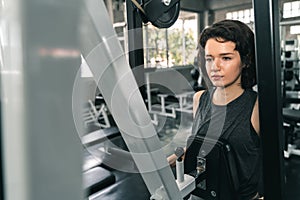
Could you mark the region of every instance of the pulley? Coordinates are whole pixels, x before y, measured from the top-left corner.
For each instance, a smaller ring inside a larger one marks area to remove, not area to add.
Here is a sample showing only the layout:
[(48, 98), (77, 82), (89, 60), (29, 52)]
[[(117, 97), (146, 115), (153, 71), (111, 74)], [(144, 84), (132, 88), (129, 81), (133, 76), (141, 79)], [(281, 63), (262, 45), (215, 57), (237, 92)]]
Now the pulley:
[(136, 6), (144, 23), (146, 23), (150, 22), (155, 26), (158, 28), (168, 28), (174, 24), (177, 19), (179, 15), (180, 9), (180, 0), (143, 0), (139, 3), (135, 0), (131, 0)]

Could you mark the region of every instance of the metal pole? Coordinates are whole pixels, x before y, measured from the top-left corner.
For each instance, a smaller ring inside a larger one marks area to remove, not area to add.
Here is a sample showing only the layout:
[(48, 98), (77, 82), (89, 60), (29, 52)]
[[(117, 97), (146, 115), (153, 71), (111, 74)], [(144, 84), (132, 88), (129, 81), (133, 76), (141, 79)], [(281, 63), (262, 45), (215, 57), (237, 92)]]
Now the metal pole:
[(182, 30), (181, 29), (182, 33), (182, 59), (183, 57), (182, 64), (185, 65), (186, 63), (186, 57), (185, 44), (186, 46), (185, 41), (185, 31), (184, 33), (185, 29), (184, 26), (185, 22), (185, 18), (182, 18), (182, 28), (181, 26)]
[(146, 40), (145, 44), (146, 58), (146, 66), (147, 68), (151, 66), (149, 51), (149, 40), (148, 25), (143, 26), (145, 27), (145, 35), (146, 39), (145, 42)]
[(112, 22), (113, 23), (114, 23), (114, 19), (113, 8), (113, 4), (112, 0), (107, 0), (105, 1), (106, 3), (107, 9), (111, 20)]
[(259, 102), (260, 122), (260, 129), (263, 146), (263, 154), (264, 192), (266, 200), (282, 200), (284, 196), (283, 185), (284, 181), (283, 162), (283, 150), (282, 113), (281, 90), (281, 80), (280, 73), (281, 69), (280, 60), (279, 20), (279, 15), (278, 0), (271, 0), (267, 1), (253, 0), (255, 21), (256, 51), (256, 58), (258, 81)]
[(167, 63), (167, 67), (171, 67), (169, 65), (169, 46), (168, 42), (169, 44), (168, 37), (168, 30), (166, 27), (165, 31), (166, 45), (166, 55)]
[(73, 110), (71, 105), (73, 84), (80, 65), (80, 54), (77, 33), (77, 26), (79, 22), (81, 5), (79, 0), (72, 1), (65, 1), (55, 0), (51, 1), (27, 0), (2, 0), (4, 6), (1, 12), (1, 20), (7, 20), (7, 28), (5, 33), (7, 37), (7, 45), (4, 49), (4, 62), (1, 68), (1, 87), (2, 97), (1, 101), (2, 147), (5, 200), (14, 200), (18, 199), (27, 200), (51, 200), (55, 199), (74, 200), (83, 199), (82, 182), (82, 149), (73, 119), (73, 112), (81, 112), (80, 108)]
[(128, 48), (129, 62), (130, 66), (133, 70), (134, 75), (138, 85), (139, 85), (140, 89), (140, 91), (144, 99), (146, 98), (145, 85), (144, 87), (145, 81), (144, 73), (145, 74), (144, 66), (143, 35), (142, 20), (138, 13), (136, 7), (135, 9), (131, 0), (126, 0), (127, 19), (128, 35)]
[(127, 18), (128, 33), (129, 59), (129, 63), (132, 69), (137, 68), (133, 70), (138, 85), (142, 85), (145, 81), (144, 80), (144, 62), (143, 41), (143, 36), (142, 21), (138, 13), (137, 14), (137, 9), (135, 9), (131, 1), (132, 0), (126, 0)]

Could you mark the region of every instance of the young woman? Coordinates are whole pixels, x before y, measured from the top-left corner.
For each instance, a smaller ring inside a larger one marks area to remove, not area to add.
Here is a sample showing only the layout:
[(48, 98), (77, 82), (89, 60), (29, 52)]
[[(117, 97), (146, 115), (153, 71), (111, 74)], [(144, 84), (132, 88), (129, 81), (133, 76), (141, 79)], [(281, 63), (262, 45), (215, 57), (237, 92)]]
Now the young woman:
[[(230, 137), (228, 141), (235, 152), (239, 183), (238, 196), (243, 200), (258, 199), (259, 195), (259, 183), (261, 179), (261, 150), (259, 132), (259, 119), (257, 93), (251, 89), (256, 85), (255, 50), (254, 41), (254, 35), (250, 28), (245, 24), (239, 21), (233, 20), (224, 20), (214, 24), (203, 31), (200, 37), (200, 51), (199, 55), (203, 62), (199, 64), (202, 69), (202, 73), (207, 75), (209, 88), (205, 90), (197, 92), (194, 96), (193, 110), (194, 112), (194, 121), (192, 129), (192, 134), (198, 134), (211, 137), (218, 138), (230, 132)], [(174, 165), (175, 159), (173, 154), (168, 159), (170, 164)]]

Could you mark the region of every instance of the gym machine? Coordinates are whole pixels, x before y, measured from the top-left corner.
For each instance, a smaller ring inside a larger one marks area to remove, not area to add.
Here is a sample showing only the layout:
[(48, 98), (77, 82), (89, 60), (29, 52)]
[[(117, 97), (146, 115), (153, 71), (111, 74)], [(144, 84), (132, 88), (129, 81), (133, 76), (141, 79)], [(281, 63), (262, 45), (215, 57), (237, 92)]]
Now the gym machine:
[(81, 146), (72, 117), (73, 113), (81, 113), (78, 105), (73, 110), (71, 105), (73, 84), (80, 65), (80, 54), (77, 35), (75, 29), (78, 25), (82, 5), (82, 1), (77, 0), (71, 1), (8, 0), (2, 0), (0, 7), (0, 22), (1, 26), (0, 30), (1, 60), (1, 102), (1, 147), (3, 176), (1, 180), (3, 187), (2, 199), (9, 200), (21, 199), (26, 200), (51, 200), (55, 199), (74, 200), (82, 200), (82, 157)]
[[(5, 172), (5, 199), (31, 199), (80, 199), (81, 192), (77, 189), (81, 188), (80, 179), (80, 154), (77, 142), (74, 137), (67, 134), (73, 131), (71, 122), (64, 123), (64, 127), (57, 127), (61, 123), (60, 119), (68, 119), (70, 110), (62, 109), (61, 115), (54, 115), (58, 118), (52, 118), (52, 126), (48, 129), (44, 126), (35, 126), (37, 121), (47, 124), (47, 119), (37, 118), (35, 114), (45, 109), (56, 114), (51, 108), (56, 107), (55, 102), (45, 98), (42, 105), (35, 99), (38, 92), (32, 90), (36, 89), (47, 97), (57, 95), (47, 82), (53, 83), (53, 78), (48, 72), (58, 71), (63, 72), (56, 80), (61, 80), (63, 84), (57, 84), (60, 86), (73, 82), (71, 73), (73, 76), (75, 63), (79, 63), (79, 53), (75, 51), (78, 57), (74, 57), (73, 50), (78, 46), (73, 46), (75, 39), (73, 31), (62, 23), (56, 23), (63, 17), (70, 16), (66, 19), (77, 19), (80, 8), (80, 1), (72, 2), (72, 8), (65, 2), (56, 1), (54, 12), (42, 12), (49, 9), (49, 2), (26, 1), (27, 4), (21, 4), (22, 1), (4, 1), (7, 7), (3, 10), (6, 15), (8, 10), (11, 16), (18, 20), (23, 19), (28, 31), (39, 31), (41, 38), (36, 38), (34, 34), (26, 34), (26, 51), (20, 53), (20, 46), (13, 46), (12, 50), (14, 57), (10, 66), (16, 67), (1, 74), (3, 93), (6, 100), (3, 104), (3, 141)], [(260, 99), (263, 104), (260, 108), (262, 112), (261, 119), (266, 121), (262, 125), (264, 146), (265, 183), (266, 199), (283, 199), (281, 163), (279, 138), (280, 128), (273, 124), (282, 124), (279, 118), (278, 103), (278, 91), (274, 91), (276, 68), (271, 66), (279, 66), (276, 60), (277, 55), (273, 47), (277, 32), (274, 26), (274, 17), (278, 16), (278, 1), (259, 1), (254, 1), (256, 19), (265, 19), (256, 21), (258, 57), (257, 65), (262, 66), (258, 72), (260, 81), (259, 86), (261, 93)], [(30, 51), (42, 46), (53, 47), (54, 40), (56, 46), (61, 46), (61, 42), (71, 44), (62, 52), (67, 58), (77, 62), (68, 62), (60, 57), (61, 55), (54, 51)], [(150, 150), (149, 163), (158, 163), (152, 161), (165, 161), (159, 154), (156, 158), (155, 149), (157, 140), (152, 138), (144, 143), (138, 142), (143, 146), (139, 150), (148, 148), (148, 143), (152, 148)], [(65, 94), (70, 88), (59, 88), (59, 95), (64, 98), (63, 107), (68, 109), (70, 94)], [(69, 37), (60, 37), (68, 40), (58, 40), (51, 34), (46, 34), (54, 30), (42, 24), (55, 24), (56, 33), (67, 35)], [(26, 52), (33, 52), (32, 54), (26, 53), (28, 57), (38, 62), (26, 63), (26, 70), (20, 67), (22, 62), (22, 55)], [(16, 38), (19, 45), (21, 40), (13, 30), (19, 30), (18, 26), (13, 26), (7, 33)], [(42, 72), (42, 81), (38, 75), (29, 72), (39, 72), (40, 61), (45, 61), (43, 70), (50, 70)], [(152, 128), (148, 126), (148, 131), (136, 131), (147, 137), (153, 135)], [(43, 176), (45, 172), (52, 172), (57, 168), (62, 171), (52, 173), (56, 176), (47, 177)], [(169, 183), (162, 179), (171, 177), (167, 175), (155, 183), (161, 186)], [(48, 187), (46, 192), (40, 181), (39, 177), (44, 177)], [(104, 51), (107, 58), (101, 64), (110, 63), (110, 54)], [(40, 20), (42, 23), (35, 24), (28, 19), (37, 19), (43, 16)], [(21, 121), (12, 123), (7, 121), (13, 116)], [(77, 20), (70, 20), (67, 25), (77, 26)], [(17, 2), (17, 6), (13, 7), (18, 9), (8, 9), (10, 4)], [(162, 177), (163, 170), (158, 170), (155, 177)], [(153, 193), (156, 189), (155, 184), (148, 183)], [(36, 166), (26, 160), (37, 161), (40, 165)], [(173, 182), (167, 191), (178, 187)], [(53, 150), (50, 145), (43, 144), (55, 144), (55, 153), (48, 150)], [(93, 12), (101, 16), (101, 12), (97, 8)], [(109, 47), (108, 43), (100, 38), (103, 45)], [(15, 97), (24, 98), (22, 102), (16, 101)], [(24, 16), (19, 16), (21, 11), (27, 11)], [(45, 94), (44, 91), (51, 91), (53, 95)], [(94, 28), (98, 27), (102, 24), (95, 23)], [(53, 106), (45, 106), (45, 102), (49, 103)], [(270, 111), (274, 111), (274, 115), (269, 116)], [(58, 155), (56, 151), (60, 151), (64, 154)], [(60, 163), (66, 159), (68, 157), (68, 162)], [(98, 17), (94, 22), (101, 22)], [(56, 142), (57, 136), (62, 140)], [(66, 150), (65, 143), (70, 144)], [(50, 60), (60, 65), (54, 65)], [(114, 68), (117, 73), (120, 68)], [(44, 85), (34, 84), (44, 82)], [(14, 159), (16, 154), (20, 159)], [(101, 53), (100, 48), (95, 50)], [(178, 194), (177, 188), (174, 195)], [(105, 21), (102, 25), (107, 25)], [(36, 45), (28, 46), (32, 43)], [(66, 68), (67, 63), (70, 68)], [(112, 83), (108, 79), (107, 83)], [(127, 131), (123, 129), (123, 134)], [(11, 23), (15, 25), (19, 23)], [(15, 140), (16, 136), (19, 140)]]
[[(193, 177), (186, 178), (177, 185), (173, 174), (160, 145), (159, 140), (143, 100), (132, 72), (127, 62), (123, 51), (111, 24), (106, 8), (103, 1), (89, 0), (84, 2), (92, 23), (83, 25), (88, 30), (93, 30), (93, 34), (98, 38), (92, 46), (83, 46), (88, 43), (89, 36), (82, 37), (83, 42), (82, 54), (91, 70), (98, 85), (98, 87), (105, 100), (110, 111), (117, 125), (135, 163), (148, 189), (152, 196), (151, 199), (173, 199), (171, 200), (181, 199), (186, 195), (190, 193), (195, 186)], [(170, 5), (179, 7), (173, 0)], [(170, 8), (165, 3), (164, 7)], [(158, 18), (149, 19), (152, 21)], [(147, 13), (147, 8), (144, 12)]]

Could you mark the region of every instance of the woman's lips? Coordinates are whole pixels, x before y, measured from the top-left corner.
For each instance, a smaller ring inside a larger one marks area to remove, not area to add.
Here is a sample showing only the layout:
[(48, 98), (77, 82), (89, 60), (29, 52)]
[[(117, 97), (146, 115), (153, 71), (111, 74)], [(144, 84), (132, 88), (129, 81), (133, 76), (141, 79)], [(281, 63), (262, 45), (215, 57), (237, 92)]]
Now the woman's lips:
[(212, 75), (211, 78), (213, 80), (218, 81), (216, 80), (221, 80), (223, 77), (224, 76), (216, 75)]

